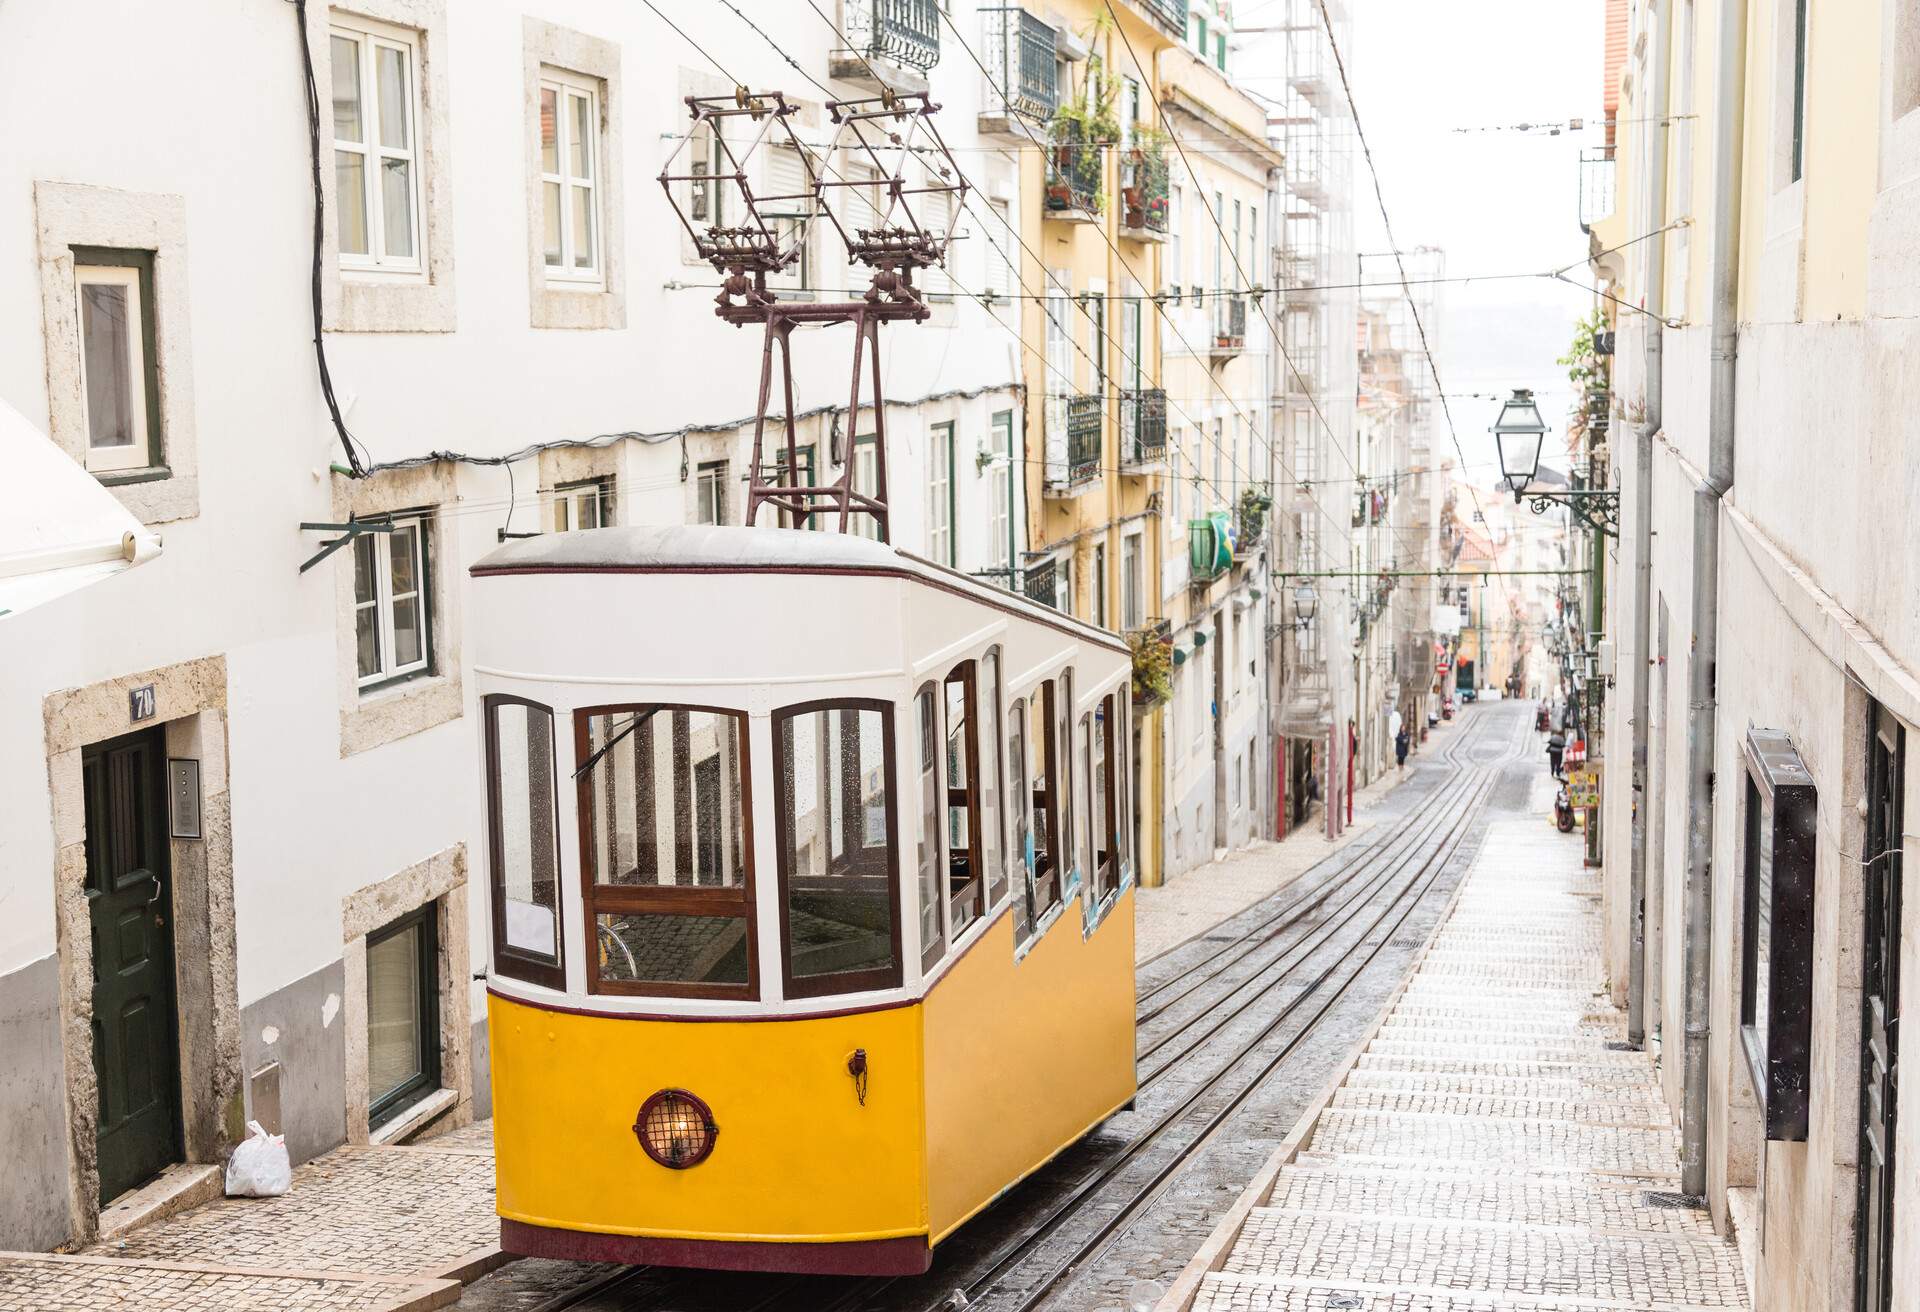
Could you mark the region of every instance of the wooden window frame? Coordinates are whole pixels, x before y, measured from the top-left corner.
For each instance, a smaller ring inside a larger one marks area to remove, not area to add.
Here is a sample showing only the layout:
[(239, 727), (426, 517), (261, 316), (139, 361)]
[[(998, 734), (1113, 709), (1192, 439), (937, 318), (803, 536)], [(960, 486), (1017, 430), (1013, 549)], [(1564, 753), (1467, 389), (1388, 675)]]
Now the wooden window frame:
[[(492, 969), (496, 974), (564, 992), (564, 947), (563, 864), (558, 802), (560, 787), (558, 771), (558, 718), (551, 707), (525, 698), (504, 694), (491, 694), (482, 698), (488, 817), (489, 891), (492, 932)], [(504, 705), (521, 705), (548, 716), (555, 868), (554, 951), (550, 960), (531, 950), (512, 946), (507, 939), (504, 855), (501, 805), (503, 780), (501, 775), (496, 710)]]
[[(696, 518), (696, 524), (721, 526), (726, 524), (729, 510), (727, 486), (731, 479), (730, 460), (722, 459), (698, 462), (694, 472), (694, 487)], [(706, 490), (710, 485), (713, 489), (712, 519), (701, 519), (697, 516), (706, 510)]]
[[(914, 692), (912, 703), (917, 755), (914, 806), (920, 826), (930, 826), (930, 832), (920, 834), (914, 849), (917, 916), (923, 932), (920, 947), (920, 966), (923, 976), (929, 973), (943, 960), (950, 943), (948, 877), (945, 836), (946, 814), (944, 768), (944, 683), (928, 680)], [(936, 933), (929, 938), (924, 932), (928, 891), (923, 885), (919, 847), (926, 842), (933, 843), (936, 880), (934, 905)], [(922, 776), (930, 760), (934, 772), (935, 808), (932, 817), (926, 816)], [(929, 727), (925, 722), (929, 700), (932, 714), (932, 743), (927, 740)]]
[(552, 518), (555, 532), (580, 531), (578, 509), (581, 504), (592, 503), (599, 521), (595, 527), (612, 527), (614, 514), (613, 479), (610, 475), (556, 484), (554, 489)]
[[(588, 723), (593, 716), (642, 711), (702, 712), (734, 719), (738, 725), (742, 882), (738, 889), (710, 886), (637, 887), (596, 883), (591, 771), (575, 777), (581, 896), (587, 993), (647, 997), (703, 998), (756, 1001), (760, 998), (756, 907), (750, 721), (746, 712), (734, 707), (668, 702), (631, 702), (578, 707), (573, 712), (575, 762), (585, 762), (590, 754)], [(747, 980), (745, 984), (668, 981), (601, 980), (596, 939), (599, 915), (727, 916), (744, 919), (746, 927)]]
[[(369, 1087), (368, 1124), (371, 1131), (395, 1120), (442, 1087), (441, 981), (439, 975), (439, 952), (438, 901), (431, 901), (368, 934), (365, 942), (369, 955), (376, 944), (405, 933), (417, 933), (420, 937), (417, 954), (419, 1018), (421, 1036), (421, 1070), (414, 1077), (375, 1099)], [(372, 1014), (372, 997), (367, 998), (367, 1013)]]
[[(104, 483), (135, 481), (167, 473), (163, 449), (157, 353), (153, 250), (73, 247), (74, 288), (85, 467)], [(86, 375), (85, 287), (111, 284), (128, 289), (137, 304), (126, 330), (130, 338), (131, 376), (135, 440), (125, 452), (92, 446)]]
[[(1033, 787), (1034, 770), (1028, 772), (1029, 809), (1044, 818), (1048, 835), (1046, 851), (1051, 867), (1044, 873), (1037, 869), (1038, 854), (1033, 872), (1035, 898), (1034, 919), (1035, 923), (1064, 901), (1066, 881), (1062, 872), (1059, 794), (1061, 777), (1057, 764), (1058, 713), (1056, 700), (1060, 694), (1056, 680), (1048, 679), (1037, 685), (1028, 703), (1030, 709), (1036, 705), (1041, 707), (1044, 739), (1032, 745), (1034, 753), (1032, 760), (1042, 768), (1038, 772), (1048, 781), (1044, 795)], [(1027, 737), (1032, 738), (1032, 723), (1030, 717)]]
[[(413, 679), (435, 675), (434, 629), (435, 625), (432, 528), (435, 516), (431, 509), (395, 512), (388, 517), (395, 531), (365, 534), (360, 539), (373, 554), (373, 597), (370, 603), (361, 601), (355, 588), (353, 595), (353, 649), (357, 690), (364, 695)], [(417, 660), (403, 665), (397, 660), (393, 619), (394, 601), (391, 584), (393, 538), (408, 525), (416, 529), (417, 554), (414, 598), (419, 602), (421, 654)], [(374, 611), (376, 644), (381, 665), (373, 674), (361, 675), (358, 666), (357, 612), (369, 603)], [(358, 543), (348, 554), (357, 554)]]
[[(363, 160), (362, 190), (368, 251), (354, 254), (341, 248), (337, 232), (334, 253), (342, 273), (425, 278), (428, 267), (424, 179), (421, 175), (426, 162), (420, 136), (421, 112), (422, 39), (419, 31), (335, 11), (329, 22), (329, 36), (353, 42), (359, 82), (363, 140), (357, 142), (329, 136), (334, 152), (360, 155)], [(401, 51), (406, 58), (407, 90), (405, 112), (408, 145), (403, 148), (384, 146), (377, 141), (380, 108), (376, 48), (382, 46)], [(387, 159), (405, 160), (409, 167), (409, 212), (412, 225), (414, 252), (412, 256), (389, 255), (382, 199), (382, 167)]]
[[(542, 186), (555, 185), (560, 189), (560, 264), (542, 263), (542, 273), (549, 282), (573, 288), (602, 288), (605, 284), (603, 185), (600, 173), (603, 156), (605, 81), (549, 65), (541, 65), (537, 93), (542, 99), (550, 90), (556, 97), (555, 150), (556, 170), (549, 172), (541, 164), (538, 180)], [(575, 187), (588, 191), (591, 251), (586, 267), (572, 262), (578, 253), (573, 246)], [(572, 174), (568, 154), (575, 145), (573, 102), (579, 98), (587, 102), (590, 137), (586, 144), (587, 175)]]
[[(939, 704), (941, 737), (942, 849), (947, 876), (943, 888), (947, 901), (948, 946), (985, 918), (988, 907), (980, 837), (978, 671), (977, 661), (969, 660), (956, 664), (942, 680)], [(964, 788), (955, 788), (945, 769), (950, 731), (947, 714), (948, 690), (958, 683), (963, 696), (964, 754), (968, 780)], [(956, 893), (952, 880), (953, 850), (945, 826), (957, 800), (967, 816), (967, 842), (965, 852), (970, 878)], [(973, 911), (963, 922), (959, 913), (970, 902)]]
[[(830, 996), (902, 987), (904, 980), (903, 896), (900, 871), (897, 750), (894, 732), (894, 703), (872, 698), (832, 698), (805, 702), (777, 709), (771, 714), (776, 824), (776, 870), (782, 990), (784, 999)], [(786, 791), (779, 781), (786, 778), (783, 729), (787, 722), (801, 715), (835, 711), (879, 711), (886, 782), (886, 869), (890, 903), (889, 921), (894, 961), (892, 967), (795, 977), (792, 967), (789, 909), (790, 868), (786, 836), (792, 822)]]
[(1093, 762), (1093, 713), (1091, 709), (1078, 715), (1078, 735), (1072, 740), (1074, 749), (1078, 751), (1082, 777), (1075, 779), (1078, 786), (1073, 798), (1084, 814), (1084, 832), (1079, 832), (1076, 859), (1084, 856), (1083, 879), (1087, 887), (1087, 901), (1089, 908), (1097, 907), (1100, 897), (1100, 884), (1098, 867), (1098, 851), (1093, 830), (1092, 772)]
[(1006, 771), (1005, 652), (1002, 646), (994, 645), (982, 657), (978, 666), (985, 671), (991, 663), (991, 686), (981, 692), (979, 700), (985, 708), (981, 711), (983, 724), (991, 724), (991, 767), (995, 798), (993, 860), (985, 861), (986, 903), (989, 915), (998, 908), (1008, 895), (1011, 884), (1009, 876), (1009, 819)]
[(1098, 770), (1103, 784), (1101, 816), (1106, 849), (1103, 857), (1098, 835), (1093, 836), (1094, 884), (1098, 901), (1103, 902), (1120, 888), (1120, 860), (1119, 828), (1116, 822), (1116, 744), (1119, 728), (1115, 693), (1108, 693), (1099, 703), (1092, 717), (1092, 727), (1097, 730), (1103, 718), (1105, 722), (1105, 747), (1102, 751), (1097, 732), (1091, 737), (1090, 748), (1098, 758), (1092, 767)]

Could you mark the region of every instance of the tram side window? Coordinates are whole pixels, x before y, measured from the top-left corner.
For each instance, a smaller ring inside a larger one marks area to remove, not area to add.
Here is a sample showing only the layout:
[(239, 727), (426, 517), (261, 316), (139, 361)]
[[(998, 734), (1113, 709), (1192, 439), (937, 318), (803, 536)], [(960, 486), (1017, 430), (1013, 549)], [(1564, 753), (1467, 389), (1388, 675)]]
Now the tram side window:
[(486, 740), (490, 834), (490, 890), (494, 970), (499, 974), (558, 989), (564, 987), (559, 929), (559, 866), (552, 711), (547, 708), (506, 696), (486, 698)]
[(1115, 817), (1118, 799), (1116, 786), (1114, 696), (1110, 694), (1103, 698), (1094, 712), (1091, 769), (1091, 805), (1089, 827), (1093, 834), (1095, 891), (1098, 898), (1103, 899), (1119, 887), (1119, 855), (1117, 849)]
[(1032, 798), (1027, 786), (1026, 729), (1028, 711), (1024, 699), (1016, 699), (1006, 714), (1007, 793), (1012, 845), (1010, 864), (1015, 872), (1012, 913), (1014, 920), (1016, 942), (1023, 941), (1031, 934), (1035, 914), (1030, 844), (1031, 828), (1028, 809)]
[(946, 835), (950, 938), (955, 941), (984, 914), (986, 908), (980, 836), (982, 827), (978, 783), (980, 774), (976, 708), (975, 664), (969, 660), (953, 668), (944, 681), (943, 696), (946, 785)]
[(1064, 755), (1058, 743), (1056, 711), (1057, 685), (1051, 679), (1038, 686), (1031, 704), (1029, 740), (1033, 751), (1031, 794), (1032, 865), (1034, 916), (1036, 921), (1061, 902), (1063, 895), (1063, 879), (1060, 867), (1058, 837), (1061, 831), (1060, 807), (1065, 795), (1055, 789)]
[(1055, 717), (1051, 764), (1057, 767), (1058, 792), (1054, 799), (1054, 819), (1057, 825), (1058, 841), (1053, 850), (1058, 860), (1062, 898), (1071, 889), (1074, 879), (1084, 867), (1084, 861), (1076, 861), (1075, 833), (1080, 826), (1077, 816), (1083, 808), (1075, 805), (1075, 769), (1072, 732), (1073, 672), (1069, 669), (1063, 671), (1058, 681), (1058, 698), (1050, 704)]
[(986, 885), (985, 896), (988, 909), (999, 906), (1007, 891), (1007, 862), (1005, 854), (1005, 828), (1001, 805), (1004, 789), (1003, 769), (1005, 720), (1002, 713), (1001, 659), (999, 648), (988, 651), (981, 664), (980, 713), (982, 726), (991, 730), (982, 733), (980, 745), (980, 855), (985, 871)]
[(595, 992), (714, 997), (755, 997), (750, 848), (746, 833), (748, 763), (745, 714), (713, 708), (646, 704), (583, 709), (575, 714), (583, 864), (586, 868), (589, 987)]
[(897, 986), (901, 983), (900, 902), (893, 810), (893, 710), (887, 703), (861, 700), (811, 704), (777, 712), (774, 718), (781, 923), (786, 997), (811, 997)]
[(1092, 795), (1091, 713), (1082, 713), (1079, 719), (1076, 760), (1079, 778), (1075, 781), (1074, 798), (1081, 821), (1077, 827), (1079, 866), (1090, 885), (1086, 897), (1097, 901), (1099, 889), (1094, 836), (1098, 826)]
[(934, 685), (929, 684), (920, 691), (916, 699), (920, 809), (917, 851), (917, 879), (922, 968), (929, 969), (944, 955), (943, 910), (946, 902), (941, 857), (941, 811), (938, 780), (940, 737)]

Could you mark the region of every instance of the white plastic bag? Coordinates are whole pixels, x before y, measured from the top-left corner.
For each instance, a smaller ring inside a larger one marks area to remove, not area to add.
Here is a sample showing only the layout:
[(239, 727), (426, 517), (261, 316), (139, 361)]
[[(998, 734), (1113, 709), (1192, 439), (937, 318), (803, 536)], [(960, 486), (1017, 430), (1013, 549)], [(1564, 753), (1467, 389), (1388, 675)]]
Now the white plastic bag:
[(291, 1183), (291, 1166), (283, 1135), (269, 1135), (257, 1121), (249, 1121), (250, 1137), (237, 1146), (226, 1165), (225, 1190), (226, 1196), (271, 1197), (287, 1193)]

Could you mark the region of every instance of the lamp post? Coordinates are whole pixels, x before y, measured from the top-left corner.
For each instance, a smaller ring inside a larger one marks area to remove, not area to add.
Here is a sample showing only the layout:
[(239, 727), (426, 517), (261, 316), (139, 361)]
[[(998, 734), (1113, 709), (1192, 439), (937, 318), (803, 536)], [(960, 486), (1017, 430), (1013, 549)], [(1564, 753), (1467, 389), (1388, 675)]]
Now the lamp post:
[(1538, 473), (1540, 452), (1546, 430), (1531, 389), (1517, 388), (1503, 405), (1492, 431), (1496, 439), (1503, 478), (1518, 505), (1525, 500), (1534, 514), (1543, 514), (1553, 505), (1564, 505), (1584, 526), (1607, 536), (1617, 536), (1619, 519), (1619, 493), (1609, 490), (1528, 491)]
[(1293, 592), (1293, 604), (1298, 628), (1304, 632), (1311, 624), (1317, 612), (1318, 595), (1310, 580), (1303, 580), (1298, 583)]

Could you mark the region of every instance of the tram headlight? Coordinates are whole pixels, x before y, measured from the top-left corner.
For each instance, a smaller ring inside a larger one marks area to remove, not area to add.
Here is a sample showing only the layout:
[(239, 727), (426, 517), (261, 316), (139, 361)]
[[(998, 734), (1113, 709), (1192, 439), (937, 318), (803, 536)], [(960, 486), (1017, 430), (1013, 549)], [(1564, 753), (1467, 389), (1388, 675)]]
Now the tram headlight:
[(670, 1088), (653, 1093), (642, 1105), (632, 1128), (643, 1149), (657, 1163), (670, 1169), (686, 1169), (699, 1164), (711, 1154), (717, 1137), (717, 1127), (710, 1108), (702, 1099), (685, 1090)]

